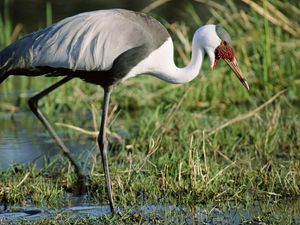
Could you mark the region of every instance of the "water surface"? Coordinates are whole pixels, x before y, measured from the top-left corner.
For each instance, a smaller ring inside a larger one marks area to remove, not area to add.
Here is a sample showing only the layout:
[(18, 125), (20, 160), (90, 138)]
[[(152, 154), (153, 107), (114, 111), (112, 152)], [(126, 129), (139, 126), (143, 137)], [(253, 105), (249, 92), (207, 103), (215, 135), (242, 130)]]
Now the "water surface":
[[(189, 207), (180, 205), (158, 204), (141, 205), (137, 207), (130, 207), (117, 209), (118, 214), (128, 214), (131, 221), (133, 220), (142, 221), (146, 224), (154, 224), (158, 223), (169, 224), (204, 224), (215, 225), (228, 224), (232, 225), (245, 224), (255, 224), (259, 225), (268, 224), (300, 224), (300, 210), (299, 199), (291, 199), (280, 202), (270, 203), (257, 202), (243, 209), (239, 208), (231, 208), (224, 210), (215, 207), (207, 208), (209, 207), (197, 206)], [(4, 212), (5, 211), (0, 212), (0, 220), (12, 221), (16, 222), (24, 219), (29, 220), (33, 220), (45, 218), (53, 218), (58, 215), (70, 218), (83, 218), (81, 217), (98, 218), (104, 216), (110, 215), (109, 206), (101, 206), (90, 203), (82, 198), (77, 200), (73, 198), (72, 204), (68, 207), (60, 209), (37, 208), (33, 206), (23, 207), (14, 206)]]
[[(10, 113), (0, 112), (0, 127), (1, 125), (0, 134), (0, 170), (6, 170), (11, 164), (33, 164), (38, 168), (42, 168), (58, 157), (63, 157), (58, 146), (52, 139), (48, 133), (32, 112), (26, 111), (27, 112)], [(74, 157), (88, 166), (89, 162), (92, 158), (93, 155), (99, 153), (96, 151), (96, 143), (90, 140), (86, 140), (85, 142), (79, 143), (75, 140), (65, 140), (66, 145), (70, 148)]]

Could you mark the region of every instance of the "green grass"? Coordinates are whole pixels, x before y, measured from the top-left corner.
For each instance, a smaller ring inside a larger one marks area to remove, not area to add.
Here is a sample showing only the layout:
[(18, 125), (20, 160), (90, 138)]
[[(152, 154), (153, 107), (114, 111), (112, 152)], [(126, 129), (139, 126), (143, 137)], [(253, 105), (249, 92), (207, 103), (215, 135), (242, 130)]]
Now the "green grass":
[[(189, 20), (172, 24), (165, 23), (174, 39), (177, 65), (185, 65), (189, 58), (190, 50), (188, 43), (199, 24), (214, 23), (222, 25), (231, 35), (238, 60), (251, 88), (248, 93), (229, 70), (223, 61), (215, 71), (210, 71), (208, 60), (205, 60), (200, 76), (188, 84), (177, 86), (168, 84), (151, 77), (143, 76), (129, 80), (116, 88), (112, 95), (109, 131), (111, 136), (121, 130), (131, 133), (130, 142), (122, 145), (120, 150), (115, 150), (109, 157), (114, 197), (119, 206), (126, 206), (128, 202), (138, 205), (145, 200), (150, 203), (167, 202), (172, 204), (195, 205), (216, 205), (224, 207), (233, 202), (237, 205), (251, 204), (255, 201), (275, 201), (286, 198), (298, 198), (300, 193), (300, 128), (300, 91), (299, 64), (300, 60), (299, 34), (299, 3), (283, 2), (274, 0), (263, 3), (235, 5), (234, 1), (227, 0), (223, 5), (193, 2), (183, 11), (193, 15)], [(56, 200), (75, 185), (75, 176), (65, 161), (64, 165), (54, 165), (40, 172), (31, 168), (12, 169), (1, 174), (0, 198), (10, 203), (26, 204), (28, 199), (37, 204), (44, 204), (50, 207), (60, 207)], [(93, 132), (98, 129), (102, 96), (102, 89), (74, 80), (44, 100), (41, 106), (52, 121), (74, 125)], [(92, 182), (88, 193), (100, 203), (107, 203), (102, 169), (99, 158), (93, 161)], [(49, 78), (36, 78), (31, 83), (23, 77), (21, 86), (39, 90)], [(196, 16), (199, 6), (206, 7), (211, 17), (207, 22)], [(0, 88), (6, 92), (13, 90), (17, 78), (9, 78)], [(94, 138), (68, 129), (68, 137), (75, 140), (80, 137)], [(282, 90), (286, 90), (272, 102), (259, 110), (255, 109)], [(94, 115), (96, 122), (84, 119), (88, 113)], [(265, 215), (262, 219), (272, 224), (277, 224)], [(10, 24), (5, 33), (11, 34)], [(66, 128), (57, 126), (58, 131)], [(0, 24), (8, 24), (7, 19)], [(70, 118), (69, 114), (77, 115)], [(263, 15), (260, 10), (267, 12)], [(223, 127), (226, 122), (228, 126)]]

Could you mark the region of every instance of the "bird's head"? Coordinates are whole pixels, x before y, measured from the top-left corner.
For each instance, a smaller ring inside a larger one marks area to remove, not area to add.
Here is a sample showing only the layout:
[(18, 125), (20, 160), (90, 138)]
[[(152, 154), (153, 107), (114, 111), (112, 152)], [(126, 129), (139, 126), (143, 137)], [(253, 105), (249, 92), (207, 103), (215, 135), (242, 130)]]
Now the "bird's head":
[(249, 86), (246, 80), (243, 76), (239, 66), (236, 59), (234, 51), (231, 45), (231, 39), (229, 35), (222, 27), (215, 25), (206, 25), (201, 27), (197, 31), (197, 42), (199, 43), (201, 48), (203, 48), (208, 55), (211, 63), (211, 69), (214, 69), (217, 65), (220, 59), (224, 60), (230, 67), (237, 77), (246, 88), (249, 91)]

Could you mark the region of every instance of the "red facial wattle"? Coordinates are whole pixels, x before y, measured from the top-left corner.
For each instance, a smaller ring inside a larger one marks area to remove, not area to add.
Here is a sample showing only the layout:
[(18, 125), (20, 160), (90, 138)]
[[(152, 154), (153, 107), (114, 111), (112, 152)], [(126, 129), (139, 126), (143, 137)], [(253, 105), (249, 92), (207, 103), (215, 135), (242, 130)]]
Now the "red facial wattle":
[(234, 51), (233, 50), (231, 46), (227, 44), (222, 43), (222, 44), (219, 45), (215, 50), (215, 58), (216, 60), (223, 59), (227, 59), (231, 61), (233, 61), (235, 57)]
[(215, 60), (212, 68), (214, 69), (215, 68), (217, 64), (219, 59), (223, 59), (230, 67), (237, 77), (246, 88), (248, 90), (249, 90), (249, 86), (246, 80), (242, 75), (242, 73), (238, 64), (236, 60), (234, 52), (231, 46), (225, 42), (221, 42), (221, 43), (215, 50)]

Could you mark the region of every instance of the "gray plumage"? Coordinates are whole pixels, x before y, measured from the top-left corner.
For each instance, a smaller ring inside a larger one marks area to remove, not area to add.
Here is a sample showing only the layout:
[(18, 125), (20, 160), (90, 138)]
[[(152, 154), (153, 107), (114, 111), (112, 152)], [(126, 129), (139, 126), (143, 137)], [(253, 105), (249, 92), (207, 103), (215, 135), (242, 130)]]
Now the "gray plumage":
[[(102, 79), (98, 77), (96, 78), (94, 73), (85, 75), (81, 74), (80, 71), (86, 71), (90, 72), (101, 71), (109, 71), (110, 76), (114, 76), (114, 80), (118, 80), (140, 61), (145, 58), (167, 40), (169, 36), (168, 32), (158, 21), (147, 15), (122, 9), (116, 9), (112, 10), (102, 10), (84, 13), (71, 17), (65, 19), (44, 29), (26, 36), (12, 44), (0, 52), (0, 76), (6, 73), (16, 75), (21, 74), (25, 74), (29, 76), (39, 75), (52, 72), (55, 74), (74, 75), (91, 82), (95, 79)], [(99, 72), (97, 76), (102, 76)]]
[(227, 32), (226, 30), (225, 30), (221, 27), (217, 25), (216, 28), (216, 32), (218, 36), (221, 40), (226, 41), (226, 42), (231, 44), (231, 40), (230, 36)]

